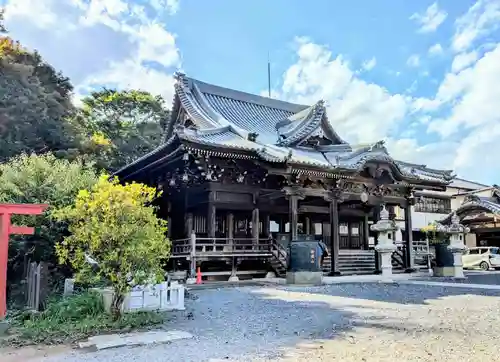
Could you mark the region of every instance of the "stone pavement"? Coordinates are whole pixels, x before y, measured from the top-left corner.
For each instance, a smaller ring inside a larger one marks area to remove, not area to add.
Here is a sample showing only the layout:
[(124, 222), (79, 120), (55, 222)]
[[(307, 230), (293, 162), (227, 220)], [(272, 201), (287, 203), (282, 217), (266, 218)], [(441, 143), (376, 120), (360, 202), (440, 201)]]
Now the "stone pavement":
[(193, 335), (189, 333), (181, 331), (171, 330), (173, 331), (155, 331), (141, 332), (122, 334), (116, 334), (96, 336), (88, 338), (88, 341), (79, 343), (79, 347), (96, 351), (105, 349), (121, 347), (128, 347), (142, 345), (157, 344), (170, 342), (176, 340), (193, 338)]

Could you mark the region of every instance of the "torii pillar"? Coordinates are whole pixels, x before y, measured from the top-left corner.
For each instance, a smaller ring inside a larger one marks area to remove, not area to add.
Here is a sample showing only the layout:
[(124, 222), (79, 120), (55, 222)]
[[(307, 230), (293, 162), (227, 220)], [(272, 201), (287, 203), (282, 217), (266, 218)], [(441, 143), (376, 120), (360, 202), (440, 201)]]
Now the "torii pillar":
[(7, 276), (8, 248), (9, 235), (18, 234), (30, 235), (34, 234), (34, 228), (25, 226), (15, 226), (11, 225), (11, 215), (38, 215), (43, 213), (47, 209), (48, 205), (44, 204), (0, 204), (0, 321), (5, 318), (6, 312), (6, 298)]

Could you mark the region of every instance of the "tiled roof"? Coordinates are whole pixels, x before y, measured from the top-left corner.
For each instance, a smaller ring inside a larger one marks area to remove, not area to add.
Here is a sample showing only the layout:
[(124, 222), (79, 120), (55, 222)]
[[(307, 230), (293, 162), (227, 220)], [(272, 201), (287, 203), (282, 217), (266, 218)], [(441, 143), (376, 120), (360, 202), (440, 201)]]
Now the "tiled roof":
[(468, 216), (474, 216), (478, 214), (483, 212), (490, 213), (496, 215), (500, 215), (500, 200), (498, 196), (494, 194), (492, 197), (487, 197), (472, 195), (467, 196), (462, 204), (454, 211), (446, 216), (446, 217), (439, 221), (439, 223), (444, 224), (450, 223), (452, 217), (455, 212), (461, 219)]
[[(393, 160), (388, 153), (382, 142), (356, 147), (348, 144), (339, 137), (328, 120), (324, 103), (320, 101), (311, 106), (300, 105), (246, 93), (209, 84), (178, 74), (175, 87), (177, 98), (190, 120), (194, 123), (196, 130), (188, 129), (177, 130), (177, 136), (189, 142), (251, 152), (256, 156), (268, 161), (318, 167), (330, 172), (338, 170), (361, 170), (367, 161), (383, 161), (392, 163), (404, 178), (424, 180), (431, 182), (448, 183), (452, 178), (452, 171), (433, 170), (424, 166)], [(307, 147), (302, 143), (312, 136), (321, 136), (330, 140), (332, 144)], [(176, 114), (173, 114), (170, 122), (177, 122)], [(255, 141), (250, 141), (252, 133), (257, 135)]]

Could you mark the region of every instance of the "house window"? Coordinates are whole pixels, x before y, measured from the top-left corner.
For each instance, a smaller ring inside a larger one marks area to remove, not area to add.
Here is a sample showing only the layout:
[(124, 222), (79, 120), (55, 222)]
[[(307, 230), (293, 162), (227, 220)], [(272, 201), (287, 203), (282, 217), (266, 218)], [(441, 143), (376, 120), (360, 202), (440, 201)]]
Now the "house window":
[(416, 212), (437, 213), (446, 214), (451, 212), (451, 199), (444, 199), (432, 197), (423, 196), (416, 198), (415, 209)]

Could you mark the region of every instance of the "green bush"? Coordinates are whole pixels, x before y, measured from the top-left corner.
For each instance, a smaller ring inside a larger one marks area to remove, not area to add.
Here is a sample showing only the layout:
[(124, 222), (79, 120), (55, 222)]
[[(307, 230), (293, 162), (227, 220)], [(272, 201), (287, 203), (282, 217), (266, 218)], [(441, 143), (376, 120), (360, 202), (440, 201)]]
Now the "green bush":
[(40, 313), (21, 313), (13, 317), (11, 322), (16, 338), (10, 340), (10, 344), (21, 345), (35, 344), (42, 343), (47, 344), (72, 343), (90, 336), (106, 333), (111, 333), (144, 328), (164, 323), (166, 315), (158, 312), (142, 312), (125, 314), (116, 320), (110, 315), (105, 312), (101, 296), (95, 292), (86, 292), (69, 297), (50, 301), (46, 310)]

